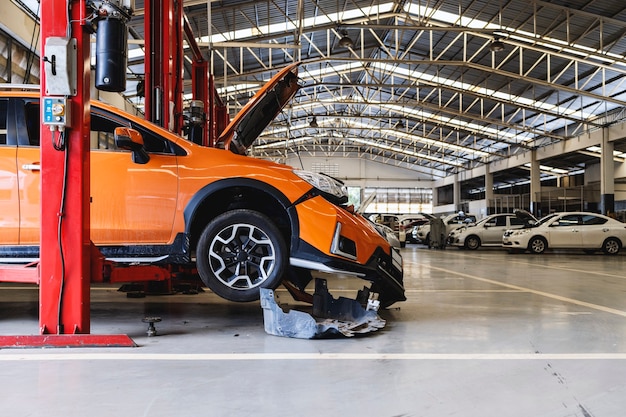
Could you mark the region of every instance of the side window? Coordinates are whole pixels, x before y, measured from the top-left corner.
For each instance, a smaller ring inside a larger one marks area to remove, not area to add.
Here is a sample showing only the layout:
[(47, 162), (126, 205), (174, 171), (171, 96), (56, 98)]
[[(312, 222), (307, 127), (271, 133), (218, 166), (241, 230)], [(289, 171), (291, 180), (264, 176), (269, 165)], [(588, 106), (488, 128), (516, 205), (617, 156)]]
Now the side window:
[(496, 226), (501, 227), (506, 227), (506, 216), (499, 216), (495, 218), (495, 220)]
[(7, 118), (8, 104), (8, 100), (4, 99), (0, 99), (0, 146), (7, 144)]
[(155, 153), (174, 154), (174, 150), (171, 143), (159, 136), (153, 132), (139, 125), (135, 125), (134, 128), (140, 132), (143, 138), (144, 142), (144, 147), (148, 153)]
[(587, 215), (582, 217), (582, 224), (585, 225), (601, 225), (607, 222), (607, 220), (603, 218), (591, 215)]
[[(104, 149), (116, 151), (121, 150), (115, 145), (114, 135), (115, 127), (128, 126), (120, 120), (115, 120), (99, 113), (92, 112), (91, 117), (91, 149)], [(140, 125), (131, 126), (142, 134), (145, 149), (149, 153), (157, 153), (174, 154), (173, 148), (168, 140), (166, 140)]]
[(114, 121), (96, 113), (91, 113), (91, 131), (90, 135), (91, 143), (91, 149), (103, 149), (118, 150), (115, 144), (114, 133), (115, 128), (123, 126), (121, 123)]
[(577, 215), (566, 215), (568, 216), (564, 216), (558, 220), (558, 226), (566, 226), (564, 227), (570, 226), (574, 226), (579, 224), (579, 216)]
[(27, 101), (24, 108), (25, 114), (26, 129), (28, 136), (29, 145), (38, 147), (40, 144), (40, 131), (41, 127), (40, 114), (40, 107), (38, 101)]
[(515, 216), (516, 217), (509, 217), (511, 226), (522, 226), (524, 225), (524, 221), (521, 219)]
[(9, 142), (13, 140), (20, 146), (29, 146), (38, 147), (40, 143), (40, 115), (39, 98), (25, 98), (23, 99), (14, 99), (10, 106), (14, 112), (12, 116), (13, 126), (8, 126), (11, 130), (8, 138)]

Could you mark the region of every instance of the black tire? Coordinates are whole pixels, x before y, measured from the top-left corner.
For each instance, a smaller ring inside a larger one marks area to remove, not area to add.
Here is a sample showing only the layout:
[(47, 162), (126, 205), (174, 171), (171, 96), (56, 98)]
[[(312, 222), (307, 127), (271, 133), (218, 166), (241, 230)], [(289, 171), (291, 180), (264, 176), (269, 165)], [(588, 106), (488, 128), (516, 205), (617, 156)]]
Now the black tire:
[(547, 248), (547, 243), (546, 239), (540, 236), (537, 236), (530, 239), (528, 246), (528, 250), (532, 253), (536, 254), (540, 254), (544, 253)]
[(239, 209), (224, 213), (212, 220), (201, 234), (196, 251), (196, 262), (199, 274), (202, 280), (210, 289), (223, 298), (235, 302), (247, 302), (260, 299), (260, 287), (274, 289), (280, 284), (288, 262), (287, 250), (283, 237), (278, 229), (268, 217), (256, 211)]
[(466, 248), (470, 250), (477, 250), (481, 245), (481, 241), (479, 237), (475, 235), (469, 235), (465, 240), (465, 244), (464, 242), (465, 248)]
[(603, 252), (608, 255), (616, 255), (620, 252), (621, 248), (621, 241), (616, 238), (611, 238), (608, 238), (603, 242), (602, 249)]

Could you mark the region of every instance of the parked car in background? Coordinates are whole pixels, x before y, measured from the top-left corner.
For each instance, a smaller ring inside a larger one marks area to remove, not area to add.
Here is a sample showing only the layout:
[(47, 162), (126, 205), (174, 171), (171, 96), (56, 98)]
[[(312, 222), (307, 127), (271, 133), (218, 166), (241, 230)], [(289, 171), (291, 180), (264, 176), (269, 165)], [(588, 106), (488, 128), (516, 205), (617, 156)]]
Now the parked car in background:
[(372, 222), (375, 229), (388, 241), (391, 246), (399, 249), (403, 246), (399, 240), (395, 231), (390, 227), (384, 224)]
[(541, 219), (535, 226), (525, 229), (505, 231), (501, 245), (511, 251), (527, 251), (537, 254), (543, 253), (548, 249), (581, 249), (588, 253), (602, 250), (605, 254), (614, 255), (618, 253), (626, 242), (626, 224), (604, 215), (587, 212), (565, 212), (551, 214)]
[(415, 227), (428, 223), (430, 219), (436, 218), (432, 215), (427, 213), (419, 213), (408, 215), (400, 216), (398, 220), (398, 238), (402, 247), (403, 247), (408, 243), (418, 243), (417, 239), (414, 238), (412, 232)]
[[(450, 214), (442, 218), (445, 227), (444, 236), (444, 240), (449, 233), (453, 230), (464, 225), (468, 225), (474, 223), (476, 223), (477, 219), (476, 215), (470, 214), (461, 213)], [(414, 238), (418, 240), (421, 243), (429, 245), (430, 241), (430, 231), (431, 227), (429, 222), (418, 227), (414, 232)]]
[(537, 219), (526, 211), (526, 216), (519, 216), (513, 213), (492, 214), (482, 219), (477, 223), (473, 225), (462, 226), (450, 232), (447, 242), (448, 245), (454, 246), (471, 250), (475, 250), (482, 246), (492, 246), (501, 247), (503, 235), (506, 230), (514, 230), (523, 228), (535, 223)]

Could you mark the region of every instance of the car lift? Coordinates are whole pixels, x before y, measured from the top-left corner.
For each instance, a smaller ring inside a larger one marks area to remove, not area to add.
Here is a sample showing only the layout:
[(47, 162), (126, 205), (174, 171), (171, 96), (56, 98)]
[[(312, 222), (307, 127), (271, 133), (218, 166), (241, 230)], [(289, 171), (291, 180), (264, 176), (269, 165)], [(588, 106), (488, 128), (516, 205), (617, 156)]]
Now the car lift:
[[(113, 36), (96, 40), (96, 54), (117, 53), (124, 55), (104, 60), (114, 67), (103, 70), (96, 64), (95, 86), (101, 90), (122, 92), (125, 88), (126, 20), (132, 12), (131, 0), (41, 0), (41, 77), (40, 96), (42, 105), (41, 147), (41, 216), (40, 261), (29, 265), (0, 265), (0, 282), (11, 282), (39, 284), (39, 335), (0, 336), (0, 347), (131, 347), (137, 345), (126, 335), (90, 335), (90, 282), (142, 282), (171, 280), (176, 272), (158, 266), (140, 265), (125, 268), (106, 260), (90, 241), (90, 107), (90, 34), (96, 21), (99, 25), (98, 36)], [(146, 61), (146, 119), (180, 134), (186, 122), (200, 129), (191, 140), (206, 146), (214, 146), (218, 135), (229, 122), (226, 108), (216, 92), (212, 76), (208, 76), (208, 65), (201, 54), (190, 27), (182, 12), (182, 3), (171, 0), (148, 0), (145, 4)], [(358, 311), (346, 318), (352, 322), (364, 320), (371, 331), (384, 327), (384, 322), (346, 300), (334, 300), (327, 292), (316, 289), (323, 306), (332, 306), (325, 313), (327, 318), (343, 320), (345, 309)], [(194, 56), (192, 82), (194, 108), (185, 114), (182, 109), (182, 44), (183, 30)], [(264, 293), (262, 300), (268, 333), (286, 336), (292, 332), (283, 320), (286, 316), (275, 302), (272, 293)], [(346, 330), (344, 325), (336, 323), (319, 327), (310, 335), (295, 337), (320, 337), (330, 332), (351, 335), (362, 332), (353, 326)], [(148, 335), (156, 333), (151, 319)], [(163, 33), (159, 28), (167, 28), (171, 32)], [(98, 51), (99, 47), (115, 50)], [(280, 322), (283, 330), (276, 332)]]

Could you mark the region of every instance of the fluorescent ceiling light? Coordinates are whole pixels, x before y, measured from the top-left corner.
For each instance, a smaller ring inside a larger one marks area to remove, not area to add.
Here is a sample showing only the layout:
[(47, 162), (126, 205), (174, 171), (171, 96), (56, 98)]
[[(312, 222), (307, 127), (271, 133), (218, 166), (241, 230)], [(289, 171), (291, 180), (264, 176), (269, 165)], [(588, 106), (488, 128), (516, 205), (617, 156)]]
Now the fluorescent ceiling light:
[[(482, 151), (449, 143), (431, 139), (407, 132), (404, 132), (391, 129), (382, 129), (375, 125), (363, 123), (353, 119), (343, 117), (342, 121), (348, 129), (376, 130), (387, 136), (396, 137), (405, 139), (412, 142), (419, 142), (431, 147), (447, 149), (458, 153), (475, 155), (477, 157), (488, 157), (489, 153)], [(309, 127), (305, 119), (288, 127), (269, 127), (260, 137), (274, 136), (281, 133), (285, 133), (289, 130), (304, 129)], [(328, 118), (322, 118), (317, 120), (319, 128), (331, 129), (335, 127)], [(323, 137), (328, 137), (329, 133), (323, 133), (316, 136)], [(371, 146), (376, 146), (376, 142), (371, 142)]]
[[(365, 18), (391, 12), (396, 4), (392, 2), (388, 2), (377, 5), (346, 10), (337, 13), (323, 14), (303, 19), (302, 25), (304, 32), (317, 26), (322, 26), (352, 20)], [(292, 32), (299, 29), (294, 21), (286, 21), (286, 22), (243, 29), (223, 33), (213, 34), (210, 40), (208, 36), (200, 37), (199, 42), (203, 42), (218, 43), (253, 38), (262, 35), (266, 36), (279, 33), (288, 32)]]
[(371, 65), (378, 68), (383, 71), (391, 72), (398, 76), (411, 80), (424, 80), (439, 85), (444, 85), (489, 97), (494, 97), (514, 103), (520, 103), (532, 107), (568, 115), (577, 115), (586, 118), (594, 116), (590, 113), (584, 113), (578, 110), (574, 110), (538, 101), (531, 99), (494, 90), (438, 76), (436, 73), (428, 74), (423, 72), (410, 70), (399, 66), (380, 62), (373, 62)]
[(533, 33), (506, 26), (477, 19), (470, 17), (464, 17), (457, 14), (435, 9), (431, 7), (423, 6), (419, 4), (411, 3), (404, 7), (404, 10), (409, 13), (420, 17), (427, 16), (430, 21), (439, 21), (444, 26), (452, 25), (470, 28), (471, 29), (489, 29), (499, 33), (506, 33), (508, 38), (526, 42), (528, 38), (532, 38), (535, 44), (561, 53), (574, 55), (586, 58), (588, 52), (596, 54), (593, 59), (600, 59), (610, 64), (624, 66), (623, 60), (623, 56), (613, 53), (604, 51), (578, 44), (572, 45), (577, 49), (572, 49), (566, 41), (550, 37), (543, 35), (539, 38)]

